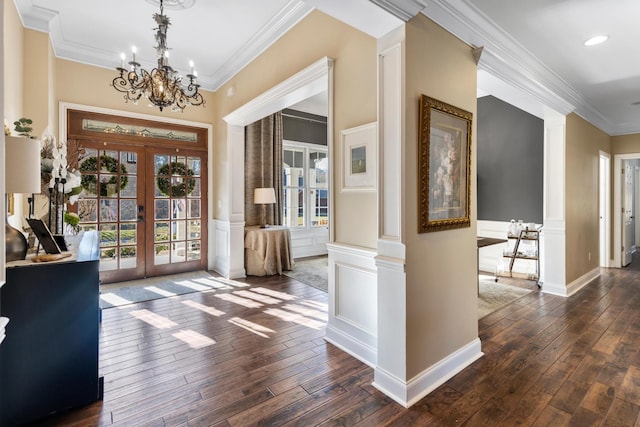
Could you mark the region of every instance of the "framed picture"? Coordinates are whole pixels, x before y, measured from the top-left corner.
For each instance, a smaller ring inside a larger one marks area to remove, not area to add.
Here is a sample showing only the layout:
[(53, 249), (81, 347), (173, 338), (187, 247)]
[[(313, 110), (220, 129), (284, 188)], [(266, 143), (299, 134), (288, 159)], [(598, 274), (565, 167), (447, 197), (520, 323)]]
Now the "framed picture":
[(418, 168), (419, 214), (418, 232), (422, 233), (461, 228), (470, 226), (470, 176), (472, 113), (463, 110), (438, 100), (422, 95), (420, 99)]
[(377, 125), (375, 122), (341, 131), (342, 139), (342, 159), (343, 161), (341, 191), (375, 191), (377, 187)]
[(7, 198), (8, 202), (7, 208), (9, 216), (10, 215), (14, 215), (15, 211), (14, 200), (14, 195), (13, 193), (9, 193)]

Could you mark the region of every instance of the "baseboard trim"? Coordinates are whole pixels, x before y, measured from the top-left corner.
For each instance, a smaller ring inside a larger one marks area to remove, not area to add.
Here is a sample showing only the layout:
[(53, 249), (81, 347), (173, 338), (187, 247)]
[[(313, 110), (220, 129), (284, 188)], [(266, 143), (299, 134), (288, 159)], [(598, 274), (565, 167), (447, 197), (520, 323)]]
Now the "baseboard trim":
[(543, 283), (542, 292), (559, 296), (567, 297), (571, 296), (587, 285), (600, 276), (600, 268), (597, 267), (565, 286), (561, 284)]
[(392, 374), (379, 367), (375, 367), (373, 386), (403, 406), (409, 408), (438, 387), (484, 355), (481, 349), (481, 340), (477, 338), (427, 369), (407, 382), (406, 383)]
[(377, 349), (370, 346), (363, 342), (356, 339), (352, 336), (346, 334), (330, 325), (327, 325), (326, 329), (325, 338), (326, 341), (334, 345), (350, 355), (371, 367), (375, 368), (377, 361)]

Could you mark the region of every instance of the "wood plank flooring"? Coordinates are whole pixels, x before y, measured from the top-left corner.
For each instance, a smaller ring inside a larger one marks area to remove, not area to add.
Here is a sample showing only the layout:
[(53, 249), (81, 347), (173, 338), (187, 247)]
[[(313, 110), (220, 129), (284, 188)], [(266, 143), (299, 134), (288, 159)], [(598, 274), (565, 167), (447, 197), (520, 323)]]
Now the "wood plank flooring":
[(100, 372), (105, 378), (105, 401), (43, 420), (39, 425), (92, 426), (237, 426), (261, 425), (283, 426), (515, 426), (638, 426), (640, 407), (640, 271), (603, 268), (601, 277), (569, 299), (533, 292), (478, 321), (484, 356), (408, 410), (391, 400), (372, 387), (373, 370), (323, 340), (327, 309), (327, 294), (283, 276), (232, 281), (213, 292), (197, 293), (104, 311), (101, 332)]

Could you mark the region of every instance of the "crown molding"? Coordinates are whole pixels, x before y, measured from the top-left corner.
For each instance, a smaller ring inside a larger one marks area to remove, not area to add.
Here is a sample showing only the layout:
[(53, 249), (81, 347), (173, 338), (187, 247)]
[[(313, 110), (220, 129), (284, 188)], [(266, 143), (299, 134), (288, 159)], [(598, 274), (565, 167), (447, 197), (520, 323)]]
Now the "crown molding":
[[(257, 31), (253, 37), (228, 61), (212, 73), (201, 72), (198, 77), (198, 81), (202, 89), (215, 91), (265, 50), (314, 9), (300, 0), (289, 0), (269, 22)], [(32, 0), (15, 0), (18, 9), (23, 22), (23, 26), (30, 29), (49, 33), (56, 57), (73, 61), (115, 70), (118, 53), (96, 48), (87, 44), (72, 42), (65, 39), (60, 24), (58, 14), (46, 8), (34, 5)], [(154, 67), (154, 63), (149, 62), (141, 65)]]
[(415, 16), (427, 6), (427, 0), (369, 0), (373, 3), (400, 19), (406, 22)]
[(15, 4), (21, 18), (24, 27), (38, 31), (45, 32), (49, 32), (49, 22), (58, 15), (55, 11), (39, 6), (35, 6), (32, 0), (15, 0)]
[(553, 71), (472, 4), (470, 0), (431, 0), (428, 7), (422, 10), (423, 14), (465, 42), (474, 47), (483, 46), (484, 50), (478, 67), (492, 74), (532, 97), (539, 102), (564, 115), (574, 112), (603, 131), (609, 134), (615, 133), (613, 124), (589, 104), (580, 93)]
[(232, 59), (219, 68), (210, 78), (212, 90), (217, 90), (225, 83), (263, 52), (290, 29), (311, 12), (314, 8), (299, 0), (290, 0), (274, 17), (255, 33), (255, 35), (243, 46), (238, 50), (237, 55), (232, 56)]
[(251, 101), (223, 117), (224, 121), (232, 125), (245, 126), (261, 118), (318, 94), (327, 90), (327, 85), (332, 73), (334, 61), (331, 57), (324, 57), (258, 96)]

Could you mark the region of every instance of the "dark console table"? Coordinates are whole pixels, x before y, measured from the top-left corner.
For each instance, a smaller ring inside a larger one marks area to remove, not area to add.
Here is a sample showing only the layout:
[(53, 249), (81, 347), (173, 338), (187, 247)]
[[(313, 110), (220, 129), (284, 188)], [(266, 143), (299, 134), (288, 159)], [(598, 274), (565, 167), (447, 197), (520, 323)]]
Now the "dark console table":
[(6, 337), (0, 347), (0, 426), (11, 426), (27, 423), (54, 413), (88, 404), (101, 398), (102, 384), (98, 371), (99, 317), (99, 264), (93, 244), (87, 244), (87, 237), (95, 240), (95, 236), (86, 236), (82, 243), (90, 250), (90, 254), (78, 254), (71, 259), (47, 263), (8, 263), (6, 273), (6, 283), (0, 290), (0, 313), (11, 320), (6, 328)]

